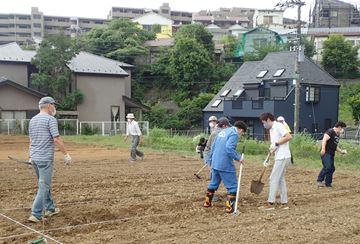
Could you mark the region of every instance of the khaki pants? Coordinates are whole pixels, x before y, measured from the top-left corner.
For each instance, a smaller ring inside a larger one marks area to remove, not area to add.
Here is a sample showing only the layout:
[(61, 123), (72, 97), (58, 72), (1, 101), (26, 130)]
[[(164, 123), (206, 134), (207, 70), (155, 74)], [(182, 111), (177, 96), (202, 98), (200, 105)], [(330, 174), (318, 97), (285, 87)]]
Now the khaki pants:
[(278, 191), (280, 192), (280, 200), (283, 204), (288, 202), (287, 193), (287, 188), (286, 184), (285, 177), (286, 168), (290, 165), (291, 161), (291, 158), (284, 158), (286, 159), (277, 160), (276, 159), (270, 176), (269, 185), (270, 189), (269, 190), (269, 195), (268, 202), (274, 203), (276, 199), (277, 190)]

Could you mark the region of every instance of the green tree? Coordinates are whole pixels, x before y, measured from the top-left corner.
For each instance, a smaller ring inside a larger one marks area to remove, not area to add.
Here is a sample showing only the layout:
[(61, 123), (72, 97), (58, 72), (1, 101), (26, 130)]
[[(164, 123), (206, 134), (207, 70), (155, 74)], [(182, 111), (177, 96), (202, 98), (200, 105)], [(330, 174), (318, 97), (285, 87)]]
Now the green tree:
[(232, 35), (227, 35), (223, 37), (220, 42), (225, 45), (224, 46), (225, 56), (228, 57), (234, 57), (236, 48), (237, 42), (238, 41), (236, 37)]
[(250, 53), (245, 53), (244, 57), (244, 61), (256, 61), (263, 60), (268, 53), (282, 51), (286, 50), (286, 46), (282, 44), (277, 44), (269, 43), (265, 45), (255, 45), (254, 47), (254, 51)]
[(147, 53), (147, 48), (143, 45), (145, 41), (157, 38), (154, 32), (139, 28), (137, 23), (135, 23), (130, 20), (122, 18), (124, 19), (121, 19), (112, 20), (106, 27), (93, 29), (82, 38), (82, 44), (84, 49), (92, 53), (105, 56), (113, 59), (130, 63), (134, 63), (135, 58)]
[(189, 25), (183, 25), (176, 34), (175, 37), (175, 42), (177, 42), (182, 39), (194, 39), (199, 43), (204, 46), (204, 48), (208, 51), (211, 58), (214, 52), (214, 44), (213, 39), (212, 41), (213, 36), (203, 25), (199, 24), (191, 24)]
[(326, 71), (333, 75), (337, 77), (341, 76), (350, 78), (358, 73), (359, 66), (358, 53), (359, 46), (352, 46), (351, 42), (346, 40), (342, 35), (331, 35), (323, 44), (322, 60), (322, 64)]
[(208, 51), (195, 39), (185, 38), (177, 39), (174, 46), (170, 52), (169, 63), (167, 69), (168, 74), (171, 78), (171, 82), (173, 86), (181, 91), (186, 93), (191, 96), (197, 94), (200, 86), (204, 86), (203, 82), (208, 81), (211, 76), (212, 71), (213, 63)]
[[(71, 39), (63, 34), (48, 37), (43, 40), (32, 62), (33, 66), (34, 64), (38, 72), (32, 74), (32, 84), (40, 87), (40, 90), (45, 92), (52, 96), (60, 103), (67, 101), (66, 108), (74, 108), (79, 101), (80, 103), (82, 99), (79, 99), (79, 95), (80, 91), (77, 92), (76, 99), (66, 99), (67, 95), (67, 90), (72, 80), (71, 71), (67, 66), (68, 62), (77, 54), (77, 50)], [(75, 103), (70, 104), (71, 100)]]
[(359, 122), (360, 116), (360, 93), (357, 94), (349, 98), (348, 101), (352, 109), (352, 111), (353, 117), (356, 122)]

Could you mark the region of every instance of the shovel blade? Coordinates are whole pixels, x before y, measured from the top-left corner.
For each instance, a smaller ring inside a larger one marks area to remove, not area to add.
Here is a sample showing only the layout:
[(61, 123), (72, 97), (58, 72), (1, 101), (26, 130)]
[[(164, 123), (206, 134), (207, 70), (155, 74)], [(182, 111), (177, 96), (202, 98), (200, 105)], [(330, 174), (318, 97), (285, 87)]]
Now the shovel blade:
[(258, 195), (262, 192), (264, 185), (265, 184), (260, 181), (254, 180), (252, 180), (250, 190), (250, 192)]

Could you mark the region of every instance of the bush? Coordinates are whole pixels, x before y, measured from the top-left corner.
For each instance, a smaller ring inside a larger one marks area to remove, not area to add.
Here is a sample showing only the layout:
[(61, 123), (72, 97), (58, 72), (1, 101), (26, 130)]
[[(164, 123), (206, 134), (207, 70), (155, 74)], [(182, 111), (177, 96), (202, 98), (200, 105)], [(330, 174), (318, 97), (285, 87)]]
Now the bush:
[(94, 135), (99, 134), (100, 130), (100, 129), (96, 127), (92, 129), (90, 125), (89, 127), (89, 125), (85, 124), (82, 132), (83, 135)]

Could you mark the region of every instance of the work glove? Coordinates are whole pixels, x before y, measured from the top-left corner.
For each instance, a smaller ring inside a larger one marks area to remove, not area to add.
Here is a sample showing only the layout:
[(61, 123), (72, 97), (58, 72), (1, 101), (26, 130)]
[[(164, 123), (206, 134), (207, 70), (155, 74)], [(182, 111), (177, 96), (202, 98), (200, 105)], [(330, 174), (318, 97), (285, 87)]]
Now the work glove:
[(266, 167), (270, 166), (270, 160), (266, 160), (263, 162), (263, 166)]
[(201, 147), (200, 146), (196, 146), (196, 153), (200, 153), (200, 149)]
[(341, 149), (341, 154), (345, 155), (346, 153), (347, 155), (347, 150), (343, 149), (342, 151)]
[(64, 157), (65, 164), (68, 165), (71, 163), (72, 159), (69, 154), (66, 154)]

